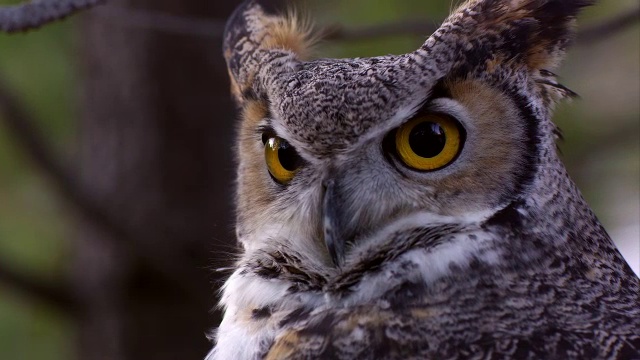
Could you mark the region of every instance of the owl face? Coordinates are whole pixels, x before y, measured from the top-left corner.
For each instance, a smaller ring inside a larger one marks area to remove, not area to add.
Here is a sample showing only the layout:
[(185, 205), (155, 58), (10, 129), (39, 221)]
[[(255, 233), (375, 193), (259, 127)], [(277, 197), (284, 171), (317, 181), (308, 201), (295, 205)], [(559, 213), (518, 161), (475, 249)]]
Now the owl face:
[[(266, 15), (257, 3), (250, 1), (236, 11), (226, 32), (225, 53), (232, 79), (232, 88), (242, 109), (238, 153), (238, 236), (248, 254), (279, 243), (307, 255), (320, 264), (340, 264), (351, 249), (399, 219), (418, 214), (433, 218), (482, 219), (488, 218), (525, 193), (540, 164), (539, 152), (553, 143), (553, 126), (547, 117), (553, 103), (568, 94), (544, 68), (553, 64), (565, 43), (565, 38), (542, 32), (524, 34), (531, 28), (519, 23), (533, 1), (470, 2), (465, 10), (483, 16), (461, 18), (457, 12), (417, 51), (409, 54), (362, 59), (302, 61), (300, 55), (307, 46), (309, 34), (295, 19)], [(500, 39), (510, 23), (509, 31), (524, 36), (520, 45)], [(486, 43), (472, 37), (478, 32), (497, 35)]]

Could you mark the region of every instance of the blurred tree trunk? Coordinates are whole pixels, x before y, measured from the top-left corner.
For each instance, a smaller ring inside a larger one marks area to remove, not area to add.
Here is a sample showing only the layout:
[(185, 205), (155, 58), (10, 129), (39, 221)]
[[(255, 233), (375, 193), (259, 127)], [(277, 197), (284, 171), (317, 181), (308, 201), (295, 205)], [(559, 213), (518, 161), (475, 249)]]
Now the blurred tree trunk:
[[(100, 16), (97, 9), (84, 15), (80, 31), (82, 50), (81, 94), (80, 163), (82, 178), (105, 206), (115, 212), (119, 220), (136, 230), (135, 242), (145, 249), (167, 255), (159, 267), (165, 267), (167, 273), (161, 273), (142, 262), (136, 254), (95, 227), (85, 223), (81, 223), (74, 263), (75, 287), (85, 306), (80, 316), (78, 360), (114, 359), (201, 359), (212, 345), (205, 339), (205, 332), (216, 326), (219, 315), (210, 316), (219, 279), (214, 279), (211, 269), (223, 265), (215, 260), (223, 260), (233, 246), (231, 206), (233, 169), (231, 158), (234, 117), (226, 70), (221, 53), (221, 38), (197, 37), (124, 26), (111, 18)], [(158, 11), (169, 14), (223, 21), (240, 1), (181, 0), (113, 0), (107, 6), (112, 8)]]

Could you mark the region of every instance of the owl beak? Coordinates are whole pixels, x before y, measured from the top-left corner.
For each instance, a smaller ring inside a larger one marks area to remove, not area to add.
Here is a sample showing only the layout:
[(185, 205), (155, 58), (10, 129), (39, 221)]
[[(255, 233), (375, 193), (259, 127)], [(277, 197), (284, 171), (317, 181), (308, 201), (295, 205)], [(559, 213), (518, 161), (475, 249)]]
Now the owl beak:
[(323, 233), (325, 243), (334, 264), (339, 267), (344, 262), (344, 246), (345, 244), (342, 232), (342, 224), (340, 223), (339, 196), (336, 190), (335, 181), (331, 179), (323, 182), (324, 193), (323, 200)]

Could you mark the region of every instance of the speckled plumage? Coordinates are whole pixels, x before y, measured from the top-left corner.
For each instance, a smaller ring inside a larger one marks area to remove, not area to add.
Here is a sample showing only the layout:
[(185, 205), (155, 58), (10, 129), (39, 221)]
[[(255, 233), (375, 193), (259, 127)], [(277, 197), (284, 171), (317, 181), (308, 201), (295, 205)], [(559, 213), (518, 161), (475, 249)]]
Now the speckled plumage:
[[(550, 118), (555, 103), (573, 93), (558, 83), (550, 70), (557, 66), (571, 40), (574, 18), (588, 0), (473, 0), (463, 4), (416, 52), (372, 58), (301, 60), (309, 31), (277, 16), (265, 14), (257, 1), (246, 1), (228, 21), (224, 50), (232, 82), (232, 90), (242, 110), (238, 142), (237, 234), (243, 250), (235, 270), (223, 288), (224, 320), (215, 335), (216, 345), (207, 359), (640, 359), (640, 284), (566, 173), (555, 149), (556, 129)], [(426, 113), (444, 113), (457, 119), (466, 132), (464, 147), (452, 164), (432, 172), (415, 171), (404, 166), (386, 145), (390, 134), (413, 117)], [(304, 163), (289, 184), (276, 183), (266, 170), (263, 136), (272, 133), (292, 144)]]

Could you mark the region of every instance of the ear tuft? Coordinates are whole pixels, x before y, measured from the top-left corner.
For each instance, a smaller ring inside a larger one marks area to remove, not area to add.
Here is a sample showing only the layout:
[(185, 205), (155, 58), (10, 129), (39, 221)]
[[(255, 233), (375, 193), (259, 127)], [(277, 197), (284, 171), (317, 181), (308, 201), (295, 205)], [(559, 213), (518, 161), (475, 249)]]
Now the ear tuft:
[(319, 40), (318, 34), (314, 29), (314, 23), (306, 16), (301, 15), (290, 9), (286, 16), (279, 17), (275, 17), (266, 31), (267, 33), (264, 44), (264, 49), (279, 49), (292, 52), (297, 55), (297, 59), (304, 60), (309, 58), (313, 48)]
[(594, 0), (469, 0), (453, 13), (436, 33), (438, 39), (451, 39), (455, 43), (449, 46), (463, 50), (457, 56), (465, 59), (464, 63), (471, 66), (487, 63), (493, 67), (525, 65), (533, 72), (544, 69), (552, 69), (558, 66), (574, 36), (575, 19), (582, 8), (592, 4)]
[(274, 15), (265, 12), (264, 3), (273, 3), (259, 0), (246, 0), (236, 9), (227, 22), (225, 29), (223, 45), (223, 52), (231, 79), (232, 92), (239, 105), (243, 103), (246, 91), (259, 92), (259, 89), (252, 88), (260, 70), (270, 65), (273, 59), (278, 58), (282, 63), (282, 52), (292, 64), (310, 55), (310, 51), (316, 40), (311, 22), (291, 11), (286, 15)]
[(575, 30), (576, 17), (582, 8), (593, 4), (593, 0), (528, 0), (531, 4), (528, 5), (531, 16), (536, 21), (537, 25), (534, 32), (531, 36), (530, 43), (526, 58), (527, 64), (531, 69), (552, 69), (557, 67), (564, 57), (566, 50), (572, 42), (574, 38)]

